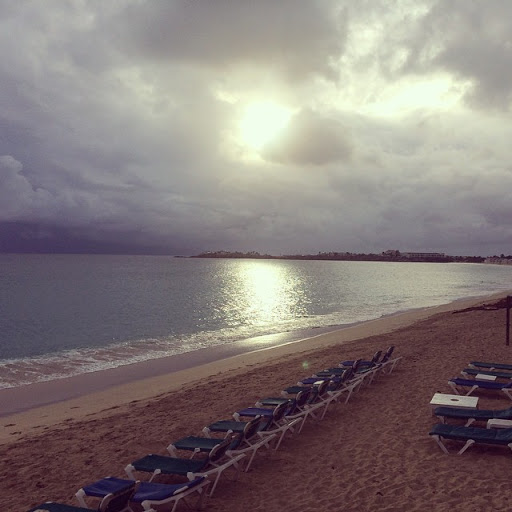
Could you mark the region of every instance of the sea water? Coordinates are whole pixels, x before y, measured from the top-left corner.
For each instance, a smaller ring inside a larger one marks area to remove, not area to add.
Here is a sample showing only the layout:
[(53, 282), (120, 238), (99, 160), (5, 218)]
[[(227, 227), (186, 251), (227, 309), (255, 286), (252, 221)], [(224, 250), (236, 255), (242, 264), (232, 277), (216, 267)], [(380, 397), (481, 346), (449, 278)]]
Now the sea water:
[(349, 325), (412, 309), (440, 305), (460, 298), (481, 296), (512, 289), (512, 266), (454, 263), (415, 263), (181, 258), (162, 256), (62, 255), (5, 255), (0, 255), (0, 389), (80, 374), (212, 347), (227, 346), (245, 340), (245, 350), (258, 346), (258, 340), (271, 339), (273, 334), (288, 333), (287, 340), (303, 338), (327, 330)]

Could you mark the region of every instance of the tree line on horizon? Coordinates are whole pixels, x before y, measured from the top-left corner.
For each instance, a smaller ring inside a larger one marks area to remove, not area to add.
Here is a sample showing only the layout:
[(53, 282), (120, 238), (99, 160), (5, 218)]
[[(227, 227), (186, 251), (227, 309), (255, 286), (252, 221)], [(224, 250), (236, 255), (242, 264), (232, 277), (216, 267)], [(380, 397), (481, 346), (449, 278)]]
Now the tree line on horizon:
[(480, 263), (484, 262), (486, 258), (479, 256), (452, 256), (434, 253), (428, 257), (413, 256), (413, 257), (407, 255), (411, 253), (402, 254), (400, 251), (386, 251), (379, 254), (373, 253), (329, 252), (319, 252), (316, 254), (293, 254), (276, 256), (268, 254), (261, 254), (256, 251), (245, 252), (220, 250), (216, 251), (206, 251), (191, 257), (194, 258), (217, 258), (262, 259), (314, 260), (355, 261), (380, 261), (403, 262), (457, 262)]

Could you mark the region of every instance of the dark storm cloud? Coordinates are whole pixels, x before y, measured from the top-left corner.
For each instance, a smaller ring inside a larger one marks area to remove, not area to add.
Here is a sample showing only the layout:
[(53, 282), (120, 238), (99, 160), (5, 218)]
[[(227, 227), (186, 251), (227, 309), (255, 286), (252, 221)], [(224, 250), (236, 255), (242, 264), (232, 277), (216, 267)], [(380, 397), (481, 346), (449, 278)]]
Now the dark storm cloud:
[(272, 68), (296, 78), (302, 78), (312, 73), (318, 73), (331, 77), (336, 76), (334, 65), (341, 52), (345, 36), (338, 28), (344, 24), (344, 15), (335, 4), (313, 0), (299, 3), (294, 0), (247, 2), (237, 2), (230, 0), (220, 0), (209, 2), (179, 0), (172, 2), (162, 1), (137, 3), (129, 6), (112, 21), (117, 22), (111, 26), (112, 38), (122, 52), (128, 52), (138, 58), (159, 60), (165, 62), (178, 60), (209, 67), (231, 68), (240, 65), (257, 66), (261, 68)]

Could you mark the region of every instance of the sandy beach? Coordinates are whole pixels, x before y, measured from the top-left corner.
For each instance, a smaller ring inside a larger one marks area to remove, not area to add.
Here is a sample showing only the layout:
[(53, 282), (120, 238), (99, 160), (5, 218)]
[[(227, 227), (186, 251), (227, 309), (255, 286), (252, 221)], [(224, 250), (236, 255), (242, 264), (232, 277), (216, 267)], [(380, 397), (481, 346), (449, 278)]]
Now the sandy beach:
[[(460, 301), (441, 307), (409, 312), (266, 350), (261, 350), (157, 377), (129, 382), (109, 389), (1, 418), (0, 451), (3, 463), (0, 484), (0, 504), (5, 511), (24, 511), (48, 499), (76, 505), (74, 493), (82, 486), (108, 475), (125, 477), (123, 466), (149, 453), (165, 454), (168, 443), (187, 435), (198, 434), (204, 426), (216, 420), (230, 418), (233, 411), (251, 405), (264, 396), (279, 394), (281, 389), (325, 367), (336, 365), (340, 360), (371, 356), (375, 351), (393, 345), (402, 362), (391, 375), (382, 375), (369, 387), (362, 388), (347, 404), (332, 405), (322, 422), (308, 421), (301, 434), (286, 440), (278, 451), (259, 453), (249, 472), (241, 475), (237, 483), (223, 478), (213, 498), (207, 501), (206, 510), (236, 512), (250, 508), (259, 511), (375, 510), (395, 511), (456, 510), (509, 511), (508, 487), (512, 459), (509, 449), (477, 446), (460, 456), (443, 454), (427, 434), (435, 421), (428, 404), (434, 392), (451, 392), (446, 382), (473, 360), (512, 362), (512, 347), (505, 346), (505, 308), (480, 307), (496, 302), (498, 296)], [(480, 408), (505, 408), (512, 405), (506, 397), (480, 393)]]

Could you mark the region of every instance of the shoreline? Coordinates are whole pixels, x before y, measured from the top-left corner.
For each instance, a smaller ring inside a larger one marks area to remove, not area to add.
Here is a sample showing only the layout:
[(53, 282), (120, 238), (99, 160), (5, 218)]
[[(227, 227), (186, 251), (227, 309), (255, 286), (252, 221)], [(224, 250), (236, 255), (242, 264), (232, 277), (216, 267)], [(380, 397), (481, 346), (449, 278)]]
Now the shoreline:
[[(108, 475), (126, 479), (125, 465), (150, 453), (165, 455), (168, 444), (186, 436), (201, 434), (202, 428), (268, 396), (275, 396), (281, 390), (320, 369), (330, 367), (345, 359), (367, 358), (393, 345), (400, 361), (391, 374), (379, 374), (372, 383), (359, 389), (346, 404), (343, 399), (329, 407), (323, 419), (309, 418), (300, 434), (285, 438), (279, 450), (259, 450), (248, 473), (241, 473), (237, 483), (231, 478), (221, 478), (217, 490), (205, 507), (212, 512), (240, 512), (249, 502), (256, 512), (283, 510), (290, 512), (316, 512), (319, 507), (336, 510), (341, 502), (346, 510), (395, 512), (399, 510), (453, 512), (471, 510), (508, 511), (510, 452), (506, 447), (476, 444), (461, 457), (444, 454), (428, 434), (439, 419), (433, 415), (428, 402), (436, 392), (451, 393), (448, 381), (474, 360), (512, 362), (512, 348), (504, 343), (506, 321), (503, 294), (460, 300), (438, 307), (392, 317), (274, 349), (262, 350), (182, 372), (179, 382), (174, 374), (140, 381), (103, 393), (98, 393), (36, 409), (9, 418), (12, 422), (23, 417), (27, 423), (4, 424), (0, 455), (4, 463), (0, 472), (0, 506), (6, 510), (28, 510), (48, 500), (76, 505), (76, 490)], [(500, 392), (479, 392), (479, 409), (502, 409), (510, 406), (510, 399)], [(159, 482), (180, 483), (182, 478), (161, 476)], [(448, 443), (450, 454), (455, 454), (462, 444)]]
[(236, 375), (251, 367), (262, 365), (269, 361), (293, 355), (304, 354), (339, 345), (344, 345), (368, 337), (387, 334), (401, 328), (407, 327), (436, 314), (478, 305), (504, 297), (508, 293), (501, 292), (485, 296), (458, 299), (450, 303), (393, 314), (313, 336), (236, 354), (229, 354), (229, 350), (210, 349), (217, 357), (204, 361), (203, 357), (209, 349), (132, 364), (112, 369), (89, 373), (67, 378), (0, 390), (0, 423), (4, 428), (0, 430), (0, 443), (12, 442), (29, 433), (36, 433), (62, 422), (113, 413), (120, 407), (161, 396), (210, 377), (226, 373)]

